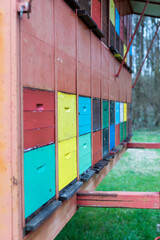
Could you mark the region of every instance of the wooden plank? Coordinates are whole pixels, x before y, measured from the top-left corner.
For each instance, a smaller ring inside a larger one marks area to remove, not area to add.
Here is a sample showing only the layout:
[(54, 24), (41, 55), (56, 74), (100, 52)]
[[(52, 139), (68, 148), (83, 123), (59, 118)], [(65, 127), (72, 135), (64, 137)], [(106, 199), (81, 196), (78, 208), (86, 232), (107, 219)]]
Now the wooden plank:
[(38, 214), (33, 218), (32, 217), (31, 221), (26, 224), (26, 231), (34, 231), (44, 222), (50, 217), (53, 213), (54, 212), (62, 205), (62, 202), (60, 201), (55, 201), (50, 204), (50, 205), (45, 208)]
[(22, 240), (22, 193), (22, 186), (21, 182), (22, 176), (20, 171), (22, 159), (21, 152), (22, 148), (20, 132), (21, 122), (21, 87), (19, 71), (19, 48), (18, 44), (19, 38), (19, 21), (16, 10), (16, 1), (6, 0), (8, 1), (0, 1), (0, 53), (1, 57), (0, 66), (0, 77), (1, 81), (0, 96), (0, 134), (1, 138), (0, 143), (0, 210), (0, 225), (1, 239), (13, 239)]
[(50, 127), (46, 128), (38, 129), (28, 130), (24, 131), (24, 149), (26, 150), (30, 148), (39, 147), (44, 146), (49, 144), (54, 143), (55, 139), (55, 128), (53, 127)]
[(72, 198), (67, 201), (64, 201), (61, 207), (52, 215), (51, 215), (49, 219), (42, 224), (40, 228), (39, 228), (35, 231), (27, 235), (24, 239), (25, 240), (42, 240), (47, 239), (51, 240), (55, 238), (61, 230), (66, 224), (73, 216), (76, 213), (77, 209), (77, 200), (76, 193)]
[(117, 208), (127, 208), (146, 209), (160, 209), (160, 193), (158, 192), (113, 192), (97, 191), (99, 192), (93, 191), (79, 191), (77, 195), (77, 205), (80, 207), (96, 207)]
[(155, 142), (151, 143), (148, 142), (148, 143), (143, 142), (145, 143), (136, 143), (132, 142), (127, 144), (127, 148), (139, 148), (154, 149), (160, 149), (160, 143), (153, 143)]
[[(58, 234), (77, 211), (77, 198), (76, 193), (72, 198), (68, 200), (63, 202), (62, 206), (46, 221), (42, 224), (40, 228), (39, 228), (34, 232), (27, 235), (24, 239), (25, 240), (42, 240), (47, 239), (51, 240), (55, 238)], [(88, 182), (84, 183), (80, 190), (89, 190), (91, 191), (95, 189), (114, 166), (125, 152), (127, 148), (125, 146), (111, 161), (107, 166), (105, 166), (99, 174), (95, 174)]]
[(39, 109), (40, 104), (41, 106), (40, 112), (41, 111), (51, 111), (55, 110), (54, 92), (52, 91), (47, 91), (35, 89), (25, 88), (24, 89), (23, 95), (24, 111), (38, 111)]
[(55, 123), (54, 116), (54, 111), (41, 111), (43, 112), (35, 111), (30, 111), (28, 112), (24, 112), (23, 118), (24, 120), (24, 130), (28, 130), (40, 128), (49, 127), (54, 127)]

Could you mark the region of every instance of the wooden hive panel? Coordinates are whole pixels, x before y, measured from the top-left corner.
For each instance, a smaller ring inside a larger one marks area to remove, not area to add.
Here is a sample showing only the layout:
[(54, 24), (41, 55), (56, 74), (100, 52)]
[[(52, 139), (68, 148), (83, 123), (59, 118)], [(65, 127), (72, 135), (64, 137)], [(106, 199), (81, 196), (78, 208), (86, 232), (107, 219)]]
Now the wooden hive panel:
[(64, 188), (77, 177), (77, 160), (76, 153), (77, 149), (76, 144), (76, 137), (69, 139), (58, 143), (58, 161), (59, 185), (59, 190), (61, 190)]

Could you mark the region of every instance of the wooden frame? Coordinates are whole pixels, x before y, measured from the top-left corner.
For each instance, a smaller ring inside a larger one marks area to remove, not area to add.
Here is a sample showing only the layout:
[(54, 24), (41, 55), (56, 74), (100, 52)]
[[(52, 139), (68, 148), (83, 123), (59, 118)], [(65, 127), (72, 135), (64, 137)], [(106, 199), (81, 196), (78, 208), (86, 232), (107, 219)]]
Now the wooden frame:
[[(42, 224), (40, 228), (33, 232), (27, 235), (24, 239), (25, 240), (39, 240), (50, 239), (54, 239), (67, 223), (73, 216), (76, 213), (77, 209), (77, 194), (75, 194), (72, 198), (68, 200), (63, 202), (62, 206), (54, 213), (52, 215), (47, 221)], [(99, 174), (94, 174), (94, 175), (88, 182), (84, 183), (80, 190), (88, 190), (93, 191), (100, 183), (116, 164), (125, 152), (127, 149), (126, 145), (111, 161), (108, 165), (103, 168)]]
[(160, 199), (160, 193), (158, 192), (122, 192), (114, 191), (116, 192), (94, 191), (79, 191), (77, 195), (77, 203), (78, 207), (94, 207), (115, 208), (125, 208), (146, 209), (160, 209), (160, 202), (159, 197)]
[(0, 134), (1, 138), (0, 149), (0, 170), (1, 174), (0, 189), (0, 209), (1, 215), (0, 219), (1, 233), (1, 239), (22, 239), (23, 219), (23, 172), (20, 171), (23, 169), (23, 156), (22, 152), (23, 146), (23, 138), (21, 130), (22, 124), (22, 114), (21, 110), (22, 98), (22, 91), (19, 61), (20, 50), (19, 33), (19, 18), (17, 15), (16, 2), (11, 0), (9, 0), (0, 2), (0, 23), (1, 27), (0, 32), (0, 50), (1, 54), (0, 75), (1, 83), (0, 94), (1, 98), (0, 105)]

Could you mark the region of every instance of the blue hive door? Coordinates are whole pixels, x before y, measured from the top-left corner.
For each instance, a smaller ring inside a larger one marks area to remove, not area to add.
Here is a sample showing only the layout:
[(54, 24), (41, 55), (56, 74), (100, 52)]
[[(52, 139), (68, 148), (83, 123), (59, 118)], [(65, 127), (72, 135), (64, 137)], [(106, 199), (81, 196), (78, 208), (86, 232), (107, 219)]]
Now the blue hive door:
[(115, 120), (116, 124), (119, 124), (120, 122), (120, 103), (118, 102), (115, 103), (115, 108), (116, 108), (115, 112), (116, 122)]
[(115, 147), (115, 125), (110, 125), (110, 150)]
[(82, 134), (90, 133), (91, 131), (91, 98), (83, 97), (79, 97), (79, 135), (84, 135)]
[(120, 35), (120, 16), (118, 11), (116, 7), (116, 26), (115, 26), (117, 34), (118, 34), (119, 37)]

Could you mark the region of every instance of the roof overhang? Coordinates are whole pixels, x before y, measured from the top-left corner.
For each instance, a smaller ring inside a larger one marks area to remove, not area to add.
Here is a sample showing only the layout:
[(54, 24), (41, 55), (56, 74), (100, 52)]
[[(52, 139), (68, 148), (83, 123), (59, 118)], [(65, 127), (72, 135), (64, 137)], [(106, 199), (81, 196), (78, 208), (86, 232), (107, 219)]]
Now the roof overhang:
[[(121, 16), (125, 15), (134, 14), (142, 15), (141, 14), (144, 8), (146, 1), (147, 0), (116, 0), (116, 7), (117, 7), (119, 11)], [(160, 18), (160, 0), (150, 0), (148, 4), (144, 15), (147, 16), (153, 17)]]

